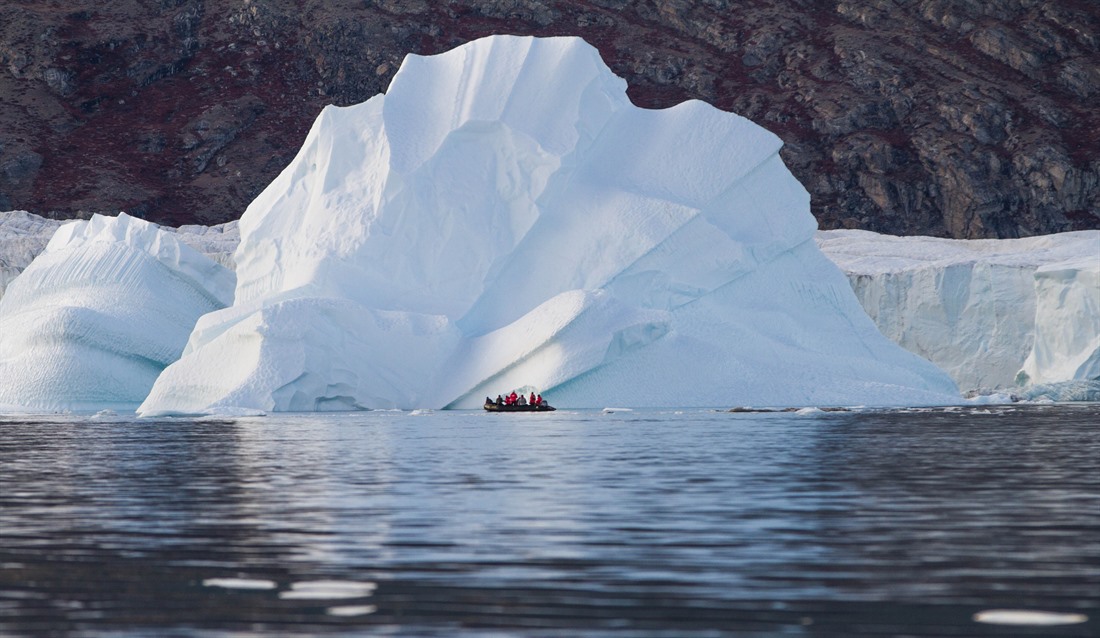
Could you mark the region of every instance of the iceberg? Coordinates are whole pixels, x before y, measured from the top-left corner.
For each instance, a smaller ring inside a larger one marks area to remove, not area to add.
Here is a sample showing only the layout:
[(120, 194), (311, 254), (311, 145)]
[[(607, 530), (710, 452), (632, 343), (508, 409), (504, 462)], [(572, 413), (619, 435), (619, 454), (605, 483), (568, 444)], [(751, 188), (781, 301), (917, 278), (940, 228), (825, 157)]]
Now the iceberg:
[(531, 386), (562, 406), (683, 406), (864, 404), (868, 406), (957, 402), (957, 387), (942, 370), (885, 340), (859, 306), (845, 277), (816, 247), (808, 194), (779, 159), (780, 139), (745, 119), (694, 100), (665, 110), (644, 110), (629, 103), (625, 82), (610, 72), (595, 49), (578, 38), (491, 36), (436, 56), (408, 55), (387, 92), (356, 106), (324, 108), (292, 163), (250, 205), (241, 219), (234, 303), (199, 318), (180, 359), (164, 370), (139, 409), (141, 415), (213, 413), (226, 410), (299, 411), (386, 408), (473, 408), (505, 389)]
[[(1078, 231), (1038, 237), (1003, 240), (957, 240), (926, 237), (898, 237), (857, 230), (819, 231), (816, 240), (826, 255), (845, 271), (862, 306), (889, 339), (945, 369), (963, 389), (986, 392), (1001, 389), (1023, 390), (1032, 385), (1044, 385), (1043, 396), (1083, 397), (1089, 384), (1100, 381), (1100, 231)], [(1062, 395), (1048, 386), (1061, 383), (1067, 384)]]
[[(42, 252), (57, 229), (66, 222), (42, 217), (25, 211), (0, 211), (0, 299), (2, 299), (8, 285)], [(161, 230), (175, 234), (178, 239), (230, 270), (234, 269), (233, 255), (239, 242), (238, 221), (233, 221), (213, 226), (187, 225), (176, 228), (162, 226)]]
[(175, 235), (147, 222), (122, 214), (115, 218), (99, 216), (59, 226), (44, 249), (10, 285), (0, 303), (0, 409), (7, 411), (35, 411), (133, 409), (143, 400), (164, 367), (178, 359), (198, 317), (232, 303), (235, 275), (177, 240)]

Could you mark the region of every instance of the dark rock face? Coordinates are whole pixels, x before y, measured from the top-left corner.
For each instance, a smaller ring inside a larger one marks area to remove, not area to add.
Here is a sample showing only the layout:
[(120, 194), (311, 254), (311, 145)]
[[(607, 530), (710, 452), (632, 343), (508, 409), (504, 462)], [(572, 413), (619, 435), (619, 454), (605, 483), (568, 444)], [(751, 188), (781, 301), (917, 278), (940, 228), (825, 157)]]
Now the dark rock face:
[(823, 228), (856, 227), (897, 234), (928, 234), (960, 238), (1009, 237), (1100, 227), (1100, 4), (1092, 0), (776, 0), (742, 3), (725, 0), (573, 1), (521, 0), (182, 0), (44, 3), (14, 0), (0, 7), (0, 207), (65, 217), (119, 209), (163, 223), (215, 223), (238, 217), (252, 198), (288, 163), (323, 105), (358, 103), (385, 89), (406, 53), (432, 54), (491, 33), (582, 36), (598, 47), (613, 70), (628, 80), (631, 98), (642, 107), (664, 107), (694, 97), (750, 118), (784, 138), (783, 159), (811, 193), (813, 211)]

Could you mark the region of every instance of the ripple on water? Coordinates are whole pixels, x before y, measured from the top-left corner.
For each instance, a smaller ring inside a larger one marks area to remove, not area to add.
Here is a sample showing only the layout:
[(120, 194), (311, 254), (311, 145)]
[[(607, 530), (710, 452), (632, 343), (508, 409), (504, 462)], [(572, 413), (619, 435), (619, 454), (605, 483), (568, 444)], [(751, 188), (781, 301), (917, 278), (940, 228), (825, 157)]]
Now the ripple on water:
[(233, 631), (259, 623), (273, 632), (324, 635), (336, 628), (358, 636), (397, 626), (399, 635), (434, 636), (511, 634), (597, 637), (791, 635), (838, 636), (1038, 633), (1044, 636), (1093, 636), (1097, 633), (1100, 550), (1099, 406), (975, 408), (734, 413), (712, 410), (562, 410), (536, 418), (485, 417), (481, 411), (390, 412), (131, 422), (119, 417), (0, 420), (0, 635), (92, 635), (99, 631), (152, 635), (195, 630)]
[(357, 606), (336, 606), (327, 608), (325, 612), (329, 615), (339, 617), (352, 617), (372, 614), (377, 611), (377, 607), (373, 605), (359, 605)]
[(984, 611), (974, 614), (973, 618), (976, 622), (988, 624), (1024, 626), (1051, 626), (1081, 624), (1088, 621), (1088, 615), (1077, 613), (1065, 613), (1031, 610), (996, 609)]
[(269, 590), (274, 589), (278, 586), (274, 581), (259, 579), (237, 578), (209, 578), (202, 581), (203, 586), (208, 587), (214, 587), (228, 589), (251, 590)]
[(363, 582), (332, 580), (319, 580), (317, 581), (305, 581), (292, 583), (290, 590), (280, 592), (278, 598), (288, 600), (300, 599), (309, 600), (332, 600), (358, 598), (369, 596), (378, 588), (374, 582)]

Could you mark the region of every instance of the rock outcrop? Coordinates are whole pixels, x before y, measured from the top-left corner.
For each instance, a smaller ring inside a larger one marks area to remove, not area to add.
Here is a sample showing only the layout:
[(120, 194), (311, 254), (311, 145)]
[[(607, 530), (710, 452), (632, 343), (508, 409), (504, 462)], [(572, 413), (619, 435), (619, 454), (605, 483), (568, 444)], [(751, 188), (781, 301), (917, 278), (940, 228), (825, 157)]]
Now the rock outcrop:
[(63, 4), (7, 3), (0, 11), (0, 210), (20, 208), (59, 217), (120, 209), (161, 223), (215, 223), (233, 219), (285, 167), (323, 106), (355, 104), (384, 91), (406, 53), (433, 54), (491, 33), (582, 36), (597, 47), (611, 68), (630, 83), (629, 96), (642, 107), (664, 107), (695, 97), (755, 120), (784, 139), (783, 159), (813, 195), (813, 211), (823, 228), (860, 228), (890, 233), (970, 238), (1012, 237), (1100, 227), (1100, 5), (1090, 0), (873, 0), (867, 2), (780, 0), (748, 4), (725, 0), (641, 2), (617, 0), (455, 0), (446, 3), (382, 0), (162, 0), (156, 3), (75, 1)]

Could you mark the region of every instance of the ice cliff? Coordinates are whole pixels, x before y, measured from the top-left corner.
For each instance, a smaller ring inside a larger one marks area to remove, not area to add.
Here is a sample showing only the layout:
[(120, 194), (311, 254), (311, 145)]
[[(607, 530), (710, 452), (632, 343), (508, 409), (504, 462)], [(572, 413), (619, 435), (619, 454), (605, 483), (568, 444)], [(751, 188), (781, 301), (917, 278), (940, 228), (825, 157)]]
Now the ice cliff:
[(58, 228), (40, 255), (13, 281), (0, 301), (0, 410), (87, 410), (136, 407), (145, 397), (163, 368), (178, 359), (194, 324), (201, 315), (231, 303), (235, 279), (233, 273), (201, 255), (155, 225), (122, 214), (115, 218), (96, 216), (88, 221), (71, 222)]
[(434, 57), (408, 56), (386, 94), (349, 108), (328, 107), (318, 117), (297, 157), (248, 208), (241, 220), (234, 305), (199, 318), (181, 359), (164, 370), (139, 412), (147, 415), (249, 409), (268, 411), (398, 407), (476, 407), (484, 396), (530, 384), (561, 405), (701, 406), (943, 403), (956, 399), (958, 389), (942, 371), (884, 339), (861, 309), (842, 273), (817, 249), (807, 193), (782, 164), (778, 137), (742, 118), (694, 101), (663, 110), (636, 109), (626, 97), (624, 81), (608, 71), (595, 49), (578, 39), (493, 36)]
[(1068, 380), (1100, 381), (1100, 233), (1093, 233), (1092, 246), (1096, 251), (1090, 255), (1038, 268), (1035, 275), (1036, 313), (1034, 344), (1016, 379), (1018, 384), (1053, 384)]
[(989, 390), (1078, 381), (1100, 381), (1100, 231), (1085, 231), (1011, 240), (955, 240), (926, 237), (897, 237), (856, 230), (818, 232), (817, 240), (824, 253), (846, 272), (863, 307), (886, 336), (909, 350), (930, 360), (951, 374), (963, 390)]

